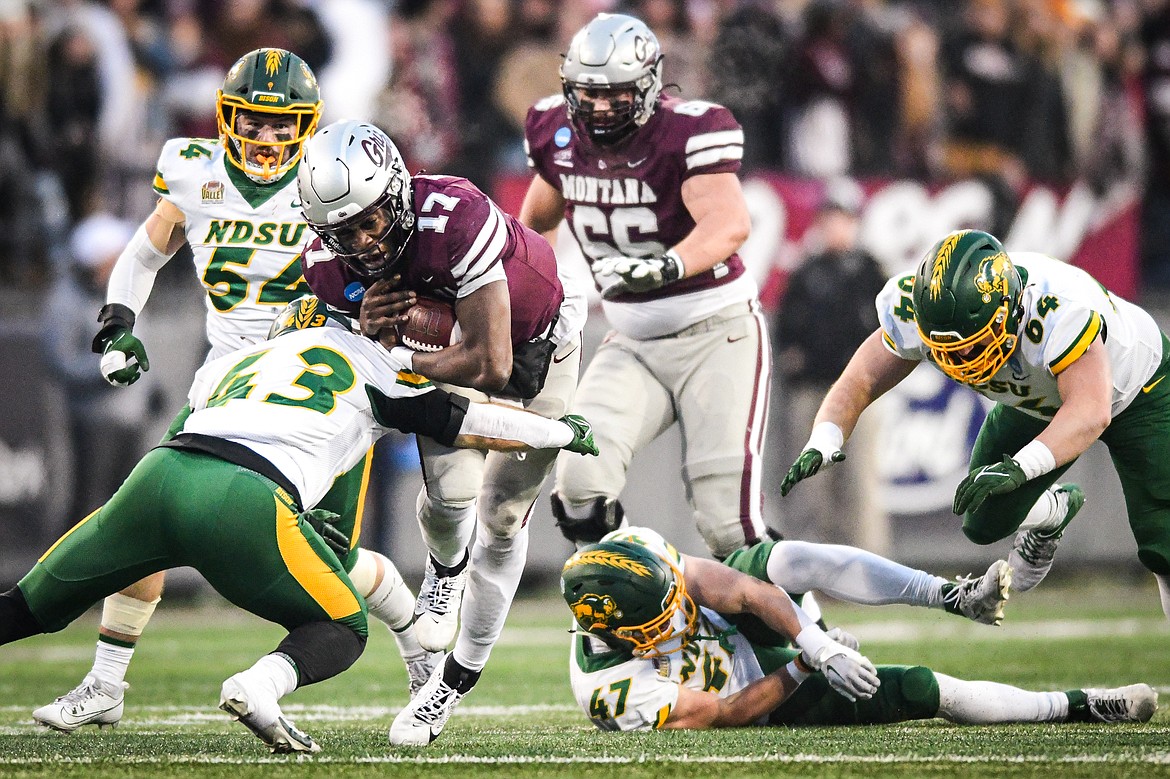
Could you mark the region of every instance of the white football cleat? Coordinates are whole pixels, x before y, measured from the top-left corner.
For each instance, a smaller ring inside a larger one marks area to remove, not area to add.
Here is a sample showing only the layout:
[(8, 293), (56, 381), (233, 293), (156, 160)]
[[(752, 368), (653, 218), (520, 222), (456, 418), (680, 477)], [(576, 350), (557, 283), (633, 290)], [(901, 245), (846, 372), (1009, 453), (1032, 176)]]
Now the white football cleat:
[(1085, 494), (1078, 485), (1069, 483), (1058, 487), (1056, 491), (1067, 493), (1067, 509), (1065, 517), (1056, 529), (1045, 532), (1036, 529), (1018, 532), (1014, 540), (1013, 547), (1008, 557), (1008, 563), (1013, 570), (1013, 582), (1017, 592), (1025, 592), (1035, 587), (1048, 573), (1052, 566), (1057, 547), (1065, 529), (1083, 506), (1085, 501)]
[(1125, 687), (1106, 689), (1083, 689), (1087, 697), (1088, 710), (1091, 721), (1106, 723), (1144, 723), (1151, 719), (1157, 708), (1157, 692), (1148, 684), (1134, 684)]
[(423, 580), (416, 603), (414, 629), (419, 645), (430, 652), (445, 652), (454, 639), (458, 628), (458, 614), (468, 574), (469, 553), (459, 565), (446, 569), (448, 575), (439, 576), (434, 558), (428, 554)]
[(996, 560), (981, 578), (959, 577), (948, 591), (944, 585), (944, 609), (951, 613), (957, 614), (983, 624), (1000, 625), (1004, 616), (1004, 605), (1009, 596), (1009, 591), (1012, 581), (1012, 569), (1005, 560)]
[(313, 753), (320, 751), (320, 746), (307, 734), (300, 730), (284, 716), (275, 697), (270, 693), (260, 690), (253, 685), (249, 686), (241, 674), (237, 674), (223, 682), (219, 707), (249, 729), (275, 753), (282, 754), (302, 752)]
[[(396, 746), (427, 746), (439, 736), (455, 707), (472, 688), (481, 673), (460, 667), (449, 655), (446, 660), (437, 664), (428, 680), (407, 705), (399, 712), (391, 726), (388, 735), (390, 744)], [(458, 680), (454, 688), (444, 679), (447, 663), (453, 664)]]
[(123, 681), (118, 685), (101, 681), (92, 675), (87, 675), (79, 685), (67, 694), (59, 697), (52, 703), (38, 708), (31, 713), (37, 723), (57, 731), (70, 733), (85, 725), (97, 725), (100, 729), (107, 726), (115, 727), (119, 724), (124, 708), (124, 693), (129, 685)]

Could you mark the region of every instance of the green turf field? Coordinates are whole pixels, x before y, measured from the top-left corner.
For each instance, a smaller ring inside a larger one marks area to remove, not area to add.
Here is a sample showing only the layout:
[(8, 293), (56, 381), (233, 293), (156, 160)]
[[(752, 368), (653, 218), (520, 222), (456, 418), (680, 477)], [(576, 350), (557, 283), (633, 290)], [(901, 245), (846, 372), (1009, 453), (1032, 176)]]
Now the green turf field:
[(74, 685), (90, 666), (97, 619), (93, 611), (65, 632), (0, 648), (0, 777), (52, 776), (319, 777), (621, 776), (634, 778), (687, 776), (767, 777), (988, 776), (1135, 777), (1170, 776), (1170, 626), (1162, 616), (1153, 583), (1096, 579), (1072, 584), (1045, 583), (1038, 591), (1011, 599), (1004, 628), (983, 627), (931, 610), (829, 606), (831, 621), (853, 628), (873, 661), (922, 663), (954, 676), (991, 679), (1037, 689), (1110, 686), (1144, 680), (1158, 688), (1164, 702), (1151, 724), (1134, 726), (1046, 725), (965, 728), (936, 721), (885, 727), (787, 730), (767, 729), (696, 733), (605, 734), (593, 730), (575, 708), (567, 683), (567, 612), (553, 596), (518, 601), (482, 681), (456, 712), (441, 738), (426, 749), (391, 749), (386, 740), (387, 727), (406, 698), (405, 674), (388, 633), (375, 630), (365, 656), (346, 675), (286, 697), (284, 710), (324, 748), (311, 759), (268, 755), (260, 742), (215, 707), (221, 681), (276, 645), (282, 631), (250, 616), (216, 604), (197, 607), (162, 606), (142, 642), (129, 675), (126, 714), (120, 728), (63, 735), (34, 728), (28, 712)]

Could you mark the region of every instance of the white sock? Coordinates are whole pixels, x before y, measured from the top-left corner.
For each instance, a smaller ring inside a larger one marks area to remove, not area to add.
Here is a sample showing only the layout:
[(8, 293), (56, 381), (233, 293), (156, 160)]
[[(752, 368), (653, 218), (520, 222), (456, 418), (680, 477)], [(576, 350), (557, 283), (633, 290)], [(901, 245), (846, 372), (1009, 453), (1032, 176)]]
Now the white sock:
[(281, 653), (271, 653), (262, 657), (250, 668), (237, 675), (243, 677), (246, 684), (256, 686), (271, 693), (278, 701), (285, 695), (296, 689), (298, 681), (297, 671), (291, 661)]
[(423, 539), (431, 554), (438, 563), (446, 567), (455, 566), (463, 560), (470, 542), (476, 519), (476, 504), (474, 500), (465, 503), (453, 504), (445, 504), (429, 499), (424, 487), (419, 494), (416, 504), (416, 513)]
[(480, 524), (472, 549), (469, 567), (470, 574), (461, 609), (461, 625), (453, 652), (457, 662), (469, 670), (480, 670), (485, 666), (491, 651), (501, 632), (524, 569), (528, 545), (528, 529), (526, 525), (512, 538), (500, 537), (490, 533)]
[(767, 562), (767, 572), (770, 580), (787, 591), (797, 593), (815, 590), (847, 602), (869, 605), (901, 604), (932, 607), (942, 607), (942, 587), (948, 580), (894, 562), (878, 555), (855, 547), (784, 540), (775, 544)]
[(1160, 599), (1165, 616), (1170, 620), (1170, 576), (1164, 575), (1154, 575), (1158, 584)]
[(1068, 511), (1068, 493), (1063, 491), (1057, 492), (1057, 484), (1045, 491), (1029, 511), (1018, 530), (1038, 530), (1042, 532), (1058, 529), (1066, 516)]
[(99, 639), (97, 645), (91, 674), (100, 681), (119, 687), (123, 682), (135, 648), (119, 646)]
[(1068, 718), (1069, 704), (1067, 695), (1062, 692), (1034, 692), (995, 682), (961, 680), (936, 672), (935, 676), (939, 684), (940, 702), (938, 716), (958, 724), (988, 724), (1022, 722), (1040, 722), (1063, 721)]

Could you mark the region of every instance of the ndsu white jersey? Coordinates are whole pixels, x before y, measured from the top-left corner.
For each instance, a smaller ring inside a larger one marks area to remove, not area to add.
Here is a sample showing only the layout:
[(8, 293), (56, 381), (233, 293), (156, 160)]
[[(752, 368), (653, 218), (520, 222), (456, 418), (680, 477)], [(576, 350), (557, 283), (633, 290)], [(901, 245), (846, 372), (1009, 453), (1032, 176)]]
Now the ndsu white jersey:
[[(1111, 364), (1113, 387), (1112, 414), (1114, 418), (1134, 400), (1162, 360), (1162, 333), (1153, 318), (1139, 307), (1107, 291), (1088, 272), (1039, 253), (1017, 252), (1008, 255), (1021, 274), (1023, 312), (1019, 325), (1019, 344), (1010, 359), (986, 384), (973, 388), (987, 398), (1041, 419), (1051, 419), (1062, 404), (1055, 377), (1079, 358), (1096, 340), (1096, 348), (1105, 347)], [(933, 362), (914, 322), (912, 296), (914, 274), (890, 279), (875, 301), (886, 347), (906, 360)]]
[[(729, 631), (729, 623), (715, 612), (700, 606), (695, 631), (682, 650), (654, 657), (635, 657), (630, 651), (613, 649), (599, 639), (582, 631), (576, 633), (570, 654), (570, 681), (576, 700), (593, 723), (602, 730), (647, 730), (662, 727), (677, 701), (680, 686), (728, 697), (764, 675), (749, 642), (736, 632)], [(629, 527), (607, 534), (603, 541), (623, 540), (641, 544), (682, 571), (683, 561), (677, 551), (656, 532), (647, 528)], [(680, 628), (685, 616), (678, 612), (675, 617)]]
[(272, 185), (258, 185), (225, 159), (225, 150), (219, 139), (179, 138), (166, 142), (160, 155), (153, 189), (185, 213), (185, 235), (193, 251), (196, 275), (206, 291), (206, 333), (211, 346), (208, 361), (263, 340), (276, 313), (288, 302), (310, 291), (301, 273), (299, 258), (301, 247), (314, 236), (301, 213), (294, 169)]
[(325, 326), (290, 332), (207, 363), (197, 373), (188, 396), (193, 412), (186, 421), (182, 432), (209, 435), (243, 444), (268, 460), (298, 488), (304, 509), (313, 506), (323, 497), (337, 476), (353, 467), (388, 429), (376, 421), (367, 390), (367, 384), (391, 399), (422, 395), (435, 389), (427, 379), (406, 369), (405, 365), (376, 343), (330, 322)]

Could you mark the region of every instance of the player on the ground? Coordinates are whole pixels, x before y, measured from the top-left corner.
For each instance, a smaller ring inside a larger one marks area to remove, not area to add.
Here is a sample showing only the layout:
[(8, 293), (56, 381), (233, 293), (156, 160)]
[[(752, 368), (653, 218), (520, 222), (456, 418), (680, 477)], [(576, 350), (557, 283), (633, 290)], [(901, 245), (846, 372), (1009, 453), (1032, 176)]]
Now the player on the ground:
[(1139, 559), (1157, 578), (1164, 612), (1170, 617), (1170, 427), (1170, 383), (1163, 382), (1170, 358), (1167, 339), (1147, 311), (1109, 292), (1084, 271), (1036, 252), (1007, 252), (995, 237), (978, 230), (961, 230), (945, 236), (928, 251), (916, 273), (891, 279), (876, 300), (880, 326), (861, 346), (821, 403), (808, 444), (784, 479), (781, 493), (844, 456), (842, 447), (863, 409), (924, 361), (995, 402), (977, 437), (967, 475), (956, 490), (953, 511), (964, 516), (963, 531), (970, 540), (984, 545), (1016, 533), (1010, 558), (1015, 589), (1026, 592), (1040, 582), (1051, 568), (1057, 543), (1086, 498), (1078, 485), (1056, 483), (1076, 459), (1098, 438), (1108, 446), (1123, 488)]
[[(585, 316), (584, 296), (561, 283), (554, 253), (545, 240), (508, 215), (466, 179), (437, 175), (410, 175), (392, 141), (375, 126), (343, 121), (322, 129), (308, 144), (298, 179), (306, 216), (319, 237), (304, 253), (305, 275), (312, 289), (330, 304), (359, 315), (366, 335), (376, 336), (403, 320), (403, 306), (388, 296), (395, 288), (452, 302), (462, 340), (435, 353), (415, 352), (395, 346), (395, 354), (451, 392), (475, 398), (497, 397), (521, 400), (525, 409), (554, 419), (566, 414), (575, 391), (580, 362), (579, 335)], [(415, 631), (423, 647), (438, 650), (455, 643), (444, 664), (396, 718), (389, 733), (391, 743), (425, 745), (438, 736), (456, 704), (475, 684), (501, 631), (525, 564), (530, 511), (556, 459), (553, 451), (517, 455), (458, 451), (437, 441), (418, 438), (424, 481), (418, 500), (417, 516), (429, 553), (416, 610)]]
[[(161, 199), (119, 258), (111, 278), (93, 350), (102, 353), (101, 371), (112, 385), (132, 385), (149, 364), (145, 345), (133, 334), (134, 323), (152, 290), (156, 273), (186, 241), (191, 247), (196, 273), (206, 291), (206, 334), (211, 346), (207, 361), (265, 339), (274, 314), (286, 303), (309, 291), (301, 272), (299, 254), (308, 236), (294, 178), (306, 139), (315, 131), (322, 107), (316, 78), (300, 57), (282, 49), (260, 49), (244, 55), (231, 67), (217, 96), (219, 139), (178, 138), (168, 141), (161, 152), (153, 187)], [(165, 575), (160, 571), (105, 600), (93, 667), (77, 688), (33, 712), (34, 720), (57, 730), (71, 731), (87, 724), (115, 724), (122, 717), (126, 671), (136, 644), (161, 597)], [(390, 559), (357, 547), (369, 465), (367, 457), (339, 480), (321, 505), (341, 516), (340, 524), (355, 546), (344, 562), (373, 614), (390, 627), (410, 672), (412, 691), (422, 684), (438, 657), (417, 645), (410, 626), (413, 597)]]
[(662, 96), (662, 55), (656, 37), (644, 23), (630, 16), (601, 14), (579, 31), (570, 43), (560, 71), (565, 93), (539, 102), (529, 111), (525, 131), (529, 161), (535, 172), (521, 210), (521, 221), (549, 237), (565, 219), (589, 263), (612, 329), (585, 370), (574, 406), (595, 421), (601, 456), (586, 466), (561, 459), (556, 470), (553, 510), (563, 534), (577, 543), (592, 542), (622, 523), (621, 495), (631, 458), (676, 422), (685, 430), (682, 477), (697, 526), (713, 555), (720, 557), (763, 538), (760, 462), (768, 404), (771, 356), (756, 286), (736, 252), (749, 235), (750, 219), (737, 175), (743, 151), (743, 132), (730, 111), (714, 103)]
[(766, 543), (731, 554), (725, 564), (682, 555), (652, 530), (632, 527), (609, 534), (599, 543), (584, 546), (565, 563), (561, 578), (563, 594), (579, 626), (570, 658), (570, 681), (578, 703), (597, 727), (609, 731), (773, 725), (793, 726), (874, 724), (939, 717), (965, 725), (1018, 722), (1146, 722), (1157, 708), (1157, 692), (1146, 684), (1136, 684), (1114, 689), (1081, 689), (1064, 692), (1031, 692), (995, 682), (960, 680), (920, 666), (869, 665), (865, 658), (821, 633), (785, 593), (786, 571), (772, 563), (773, 544)]
[(273, 324), (274, 338), (215, 360), (199, 369), (189, 393), (189, 405), (173, 424), (174, 435), (147, 454), (112, 498), (57, 541), (17, 586), (0, 596), (0, 644), (63, 628), (97, 600), (155, 571), (192, 565), (228, 600), (291, 631), (275, 651), (223, 683), (219, 705), (277, 752), (315, 752), (320, 748), (282, 714), (278, 700), (294, 689), (332, 677), (349, 667), (362, 653), (367, 635), (366, 604), (341, 560), (351, 552), (350, 539), (336, 527), (337, 515), (319, 507), (335, 478), (361, 460), (377, 438), (392, 429), (433, 437), (451, 446), (533, 451), (546, 446), (595, 454), (587, 423), (579, 417), (552, 420), (503, 406), (471, 404), (434, 386), (376, 343), (351, 331), (351, 321), (307, 296), (289, 304)]

